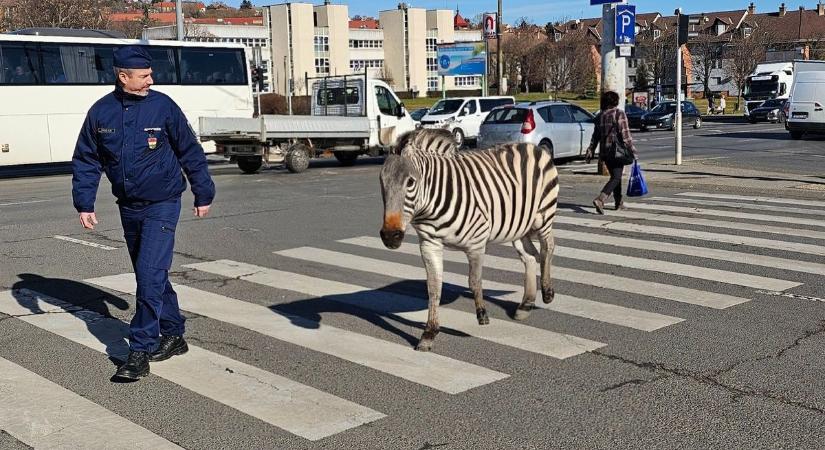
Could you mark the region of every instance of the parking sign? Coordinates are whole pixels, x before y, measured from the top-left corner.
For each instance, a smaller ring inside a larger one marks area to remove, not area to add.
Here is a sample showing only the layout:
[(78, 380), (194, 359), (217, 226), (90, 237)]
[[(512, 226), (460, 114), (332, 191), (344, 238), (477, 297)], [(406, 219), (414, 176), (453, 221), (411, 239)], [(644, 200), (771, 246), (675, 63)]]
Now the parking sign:
[(615, 37), (615, 45), (631, 45), (635, 44), (635, 5), (616, 5), (616, 12)]

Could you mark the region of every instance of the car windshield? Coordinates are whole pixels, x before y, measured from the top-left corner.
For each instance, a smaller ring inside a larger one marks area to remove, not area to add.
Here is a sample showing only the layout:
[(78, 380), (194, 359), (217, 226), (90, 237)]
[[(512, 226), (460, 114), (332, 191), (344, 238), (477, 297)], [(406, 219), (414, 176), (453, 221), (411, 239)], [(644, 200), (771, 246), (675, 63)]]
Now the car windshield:
[(627, 113), (634, 114), (642, 113), (645, 111), (641, 108), (633, 105), (628, 104), (625, 108), (625, 112)]
[(676, 108), (675, 107), (675, 103), (661, 103), (657, 105), (649, 112), (656, 113), (665, 113), (674, 112)]
[(779, 100), (766, 100), (760, 107), (778, 108), (781, 107), (783, 101)]
[(429, 112), (430, 115), (452, 114), (458, 111), (461, 106), (465, 101), (461, 99), (446, 99), (438, 101)]
[(494, 109), (487, 117), (485, 121), (486, 124), (522, 124), (527, 116), (528, 110), (519, 108), (509, 108)]

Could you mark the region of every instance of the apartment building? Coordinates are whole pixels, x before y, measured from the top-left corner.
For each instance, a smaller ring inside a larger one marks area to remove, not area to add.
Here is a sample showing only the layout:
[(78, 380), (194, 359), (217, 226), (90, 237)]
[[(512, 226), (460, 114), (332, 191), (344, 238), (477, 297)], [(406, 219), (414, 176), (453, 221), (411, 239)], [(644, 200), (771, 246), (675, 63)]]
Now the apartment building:
[[(456, 30), (453, 10), (428, 10), (401, 3), (396, 9), (380, 11), (378, 20), (365, 20), (349, 21), (348, 5), (325, 3), (321, 5), (306, 3), (289, 3), (274, 5), (264, 9), (270, 23), (272, 74), (274, 92), (285, 94), (290, 87), (295, 94), (307, 93), (306, 77), (353, 74), (367, 72), (372, 76), (386, 79), (397, 92), (405, 91), (415, 96), (426, 96), (428, 91), (440, 91), (442, 87), (437, 71), (436, 45), (440, 43), (482, 40), (481, 32), (477, 30)], [(445, 77), (445, 89), (480, 89), (481, 77), (473, 77)]]

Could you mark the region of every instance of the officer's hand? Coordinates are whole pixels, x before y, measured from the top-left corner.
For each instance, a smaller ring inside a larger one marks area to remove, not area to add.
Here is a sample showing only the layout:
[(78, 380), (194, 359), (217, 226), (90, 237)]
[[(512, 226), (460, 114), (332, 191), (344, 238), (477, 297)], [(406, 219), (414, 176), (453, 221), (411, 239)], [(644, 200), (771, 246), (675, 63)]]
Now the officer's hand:
[(207, 205), (205, 206), (201, 206), (195, 207), (193, 211), (195, 216), (198, 217), (205, 217), (208, 215), (210, 208), (211, 205)]
[(99, 224), (96, 218), (96, 214), (93, 212), (89, 213), (85, 212), (81, 212), (79, 218), (80, 216), (80, 221), (82, 226), (87, 229), (94, 229), (94, 225)]

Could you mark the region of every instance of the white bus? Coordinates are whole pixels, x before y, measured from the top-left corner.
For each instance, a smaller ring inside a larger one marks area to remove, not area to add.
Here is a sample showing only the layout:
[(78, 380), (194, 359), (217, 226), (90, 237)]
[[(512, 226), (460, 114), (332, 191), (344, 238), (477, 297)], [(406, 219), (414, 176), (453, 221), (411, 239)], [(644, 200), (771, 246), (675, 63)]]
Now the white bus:
[[(248, 55), (241, 44), (164, 41), (144, 41), (108, 38), (45, 36), (14, 34), (0, 34), (0, 167), (28, 164), (61, 163), (70, 161), (81, 125), (91, 104), (114, 89), (115, 78), (112, 66), (114, 49), (119, 46), (134, 44), (148, 45), (153, 58), (154, 89), (170, 96), (179, 104), (191, 124), (197, 124), (201, 116), (252, 117), (254, 112)], [(205, 151), (214, 151), (214, 143), (206, 142)]]

